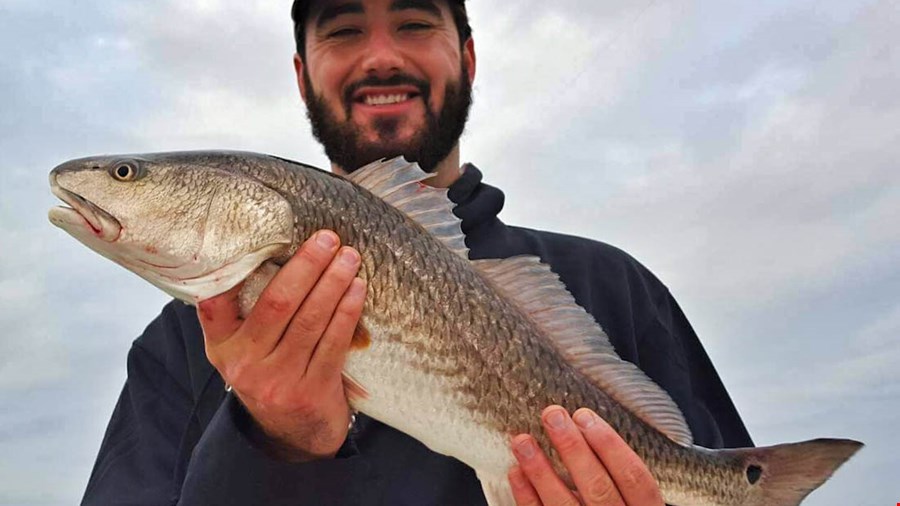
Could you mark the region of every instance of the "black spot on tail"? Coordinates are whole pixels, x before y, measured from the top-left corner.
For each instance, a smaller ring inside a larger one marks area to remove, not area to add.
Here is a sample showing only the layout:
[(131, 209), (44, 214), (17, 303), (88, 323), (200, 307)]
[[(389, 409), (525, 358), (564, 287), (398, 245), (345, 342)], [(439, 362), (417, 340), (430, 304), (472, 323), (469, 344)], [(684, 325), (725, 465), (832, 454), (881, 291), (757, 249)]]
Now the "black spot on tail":
[(747, 467), (746, 473), (748, 481), (751, 485), (755, 485), (758, 482), (762, 475), (762, 468), (757, 465), (751, 465)]

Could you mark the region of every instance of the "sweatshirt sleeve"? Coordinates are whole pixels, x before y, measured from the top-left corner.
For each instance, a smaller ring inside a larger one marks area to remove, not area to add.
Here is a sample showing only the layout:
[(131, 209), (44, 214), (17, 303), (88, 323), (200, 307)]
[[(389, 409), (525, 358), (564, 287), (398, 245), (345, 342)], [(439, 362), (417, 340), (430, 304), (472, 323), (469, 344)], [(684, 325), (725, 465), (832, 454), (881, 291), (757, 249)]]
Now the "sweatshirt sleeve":
[(635, 314), (635, 363), (669, 393), (681, 409), (692, 431), (695, 443), (708, 448), (728, 448), (753, 446), (753, 442), (704, 347), (679, 305), (666, 287), (656, 277), (640, 264), (635, 264), (632, 272), (637, 278), (630, 281), (631, 307)]
[[(645, 329), (642, 341), (643, 347), (653, 347), (660, 342), (659, 335), (670, 336), (676, 344), (668, 357), (677, 356), (682, 370), (682, 379), (679, 383), (676, 400), (680, 402), (686, 417), (694, 432), (696, 443), (711, 448), (724, 448), (751, 447), (754, 443), (710, 358), (697, 335), (675, 299), (665, 290), (663, 302), (657, 306), (657, 315)], [(659, 360), (663, 355), (656, 354), (655, 358)], [(649, 364), (648, 367), (658, 367), (658, 364)]]
[(273, 506), (320, 505), (361, 505), (367, 502), (367, 491), (374, 485), (368, 462), (358, 454), (310, 463), (289, 463), (274, 459), (251, 444), (245, 435), (247, 416), (234, 396), (229, 394), (216, 414), (194, 451), (181, 494), (180, 505), (192, 505), (212, 504), (226, 506), (233, 505), (264, 504)]
[(697, 444), (711, 448), (752, 446), (752, 441), (714, 366), (697, 335), (669, 290), (652, 272), (626, 252), (605, 244), (571, 237), (549, 236), (555, 240), (544, 254), (555, 261), (554, 266), (580, 305), (587, 309), (606, 332), (620, 357), (635, 364), (670, 395), (682, 411)]
[[(332, 460), (298, 464), (279, 461), (253, 446), (242, 432), (244, 411), (235, 398), (229, 394), (222, 402), (221, 381), (203, 380), (207, 388), (194, 390), (191, 374), (198, 374), (189, 365), (182, 332), (193, 334), (192, 328), (183, 321), (183, 316), (170, 304), (134, 344), (128, 356), (128, 376), (110, 421), (84, 495), (82, 505), (246, 505), (250, 504), (285, 505), (366, 505), (371, 478), (370, 466), (365, 458), (350, 450), (341, 452), (341, 457)], [(203, 416), (201, 407), (211, 403), (210, 415)]]

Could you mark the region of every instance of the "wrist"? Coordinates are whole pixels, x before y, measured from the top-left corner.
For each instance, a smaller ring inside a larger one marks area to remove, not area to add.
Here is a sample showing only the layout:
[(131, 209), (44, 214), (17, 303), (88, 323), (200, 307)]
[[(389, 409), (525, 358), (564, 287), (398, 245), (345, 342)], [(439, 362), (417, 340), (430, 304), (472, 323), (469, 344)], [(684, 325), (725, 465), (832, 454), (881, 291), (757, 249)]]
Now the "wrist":
[(283, 439), (265, 432), (259, 424), (253, 421), (251, 416), (251, 420), (246, 435), (252, 444), (263, 451), (272, 458), (278, 460), (295, 463), (301, 463), (334, 458), (337, 452), (314, 453), (293, 445), (287, 442)]
[[(297, 463), (333, 459), (345, 449), (349, 440), (349, 432), (332, 445), (314, 444), (322, 442), (322, 434), (327, 432), (327, 424), (323, 422), (293, 423), (301, 429), (293, 433), (268, 429), (260, 420), (255, 417), (241, 400), (239, 396), (235, 395), (236, 400), (234, 417), (237, 428), (255, 448), (259, 449), (273, 459), (286, 462)], [(352, 450), (351, 454), (357, 453)]]
[(239, 397), (235, 395), (237, 402), (233, 404), (235, 425), (251, 444), (275, 460), (298, 463), (333, 458), (335, 454), (315, 454), (287, 443), (281, 438), (268, 434), (245, 406)]

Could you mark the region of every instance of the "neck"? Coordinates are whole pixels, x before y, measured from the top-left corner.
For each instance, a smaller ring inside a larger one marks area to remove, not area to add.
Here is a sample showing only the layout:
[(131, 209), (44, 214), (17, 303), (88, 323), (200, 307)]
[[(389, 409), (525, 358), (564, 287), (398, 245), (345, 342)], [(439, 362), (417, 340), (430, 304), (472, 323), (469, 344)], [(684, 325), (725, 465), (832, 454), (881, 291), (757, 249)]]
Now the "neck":
[[(458, 143), (451, 151), (446, 158), (440, 161), (433, 172), (434, 176), (428, 179), (424, 182), (430, 186), (440, 188), (445, 188), (450, 186), (461, 176), (462, 172), (460, 166), (460, 151)], [(332, 163), (332, 171), (337, 174), (345, 176), (349, 173), (339, 166)]]

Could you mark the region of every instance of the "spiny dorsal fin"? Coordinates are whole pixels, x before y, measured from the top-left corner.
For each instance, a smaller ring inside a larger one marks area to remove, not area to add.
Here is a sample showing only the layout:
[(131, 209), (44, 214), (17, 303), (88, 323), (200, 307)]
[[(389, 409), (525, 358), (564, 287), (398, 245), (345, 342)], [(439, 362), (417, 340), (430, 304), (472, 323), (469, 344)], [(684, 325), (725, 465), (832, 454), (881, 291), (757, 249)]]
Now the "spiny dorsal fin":
[(606, 334), (589, 313), (579, 306), (555, 273), (537, 257), (524, 255), (498, 260), (479, 260), (473, 262), (477, 269), (495, 284), (496, 288), (520, 306), (551, 340), (563, 357), (625, 408), (676, 442), (685, 445), (691, 445), (693, 438), (682, 413), (670, 396), (633, 364), (622, 359), (617, 355)]
[(455, 205), (447, 196), (448, 190), (427, 186), (422, 182), (435, 175), (424, 172), (416, 163), (407, 162), (402, 156), (389, 160), (383, 160), (366, 165), (349, 175), (348, 179), (368, 190), (418, 223), (452, 250), (464, 258), (468, 259), (468, 249), (465, 245), (465, 237), (461, 229), (461, 220), (453, 214), (452, 210)]

